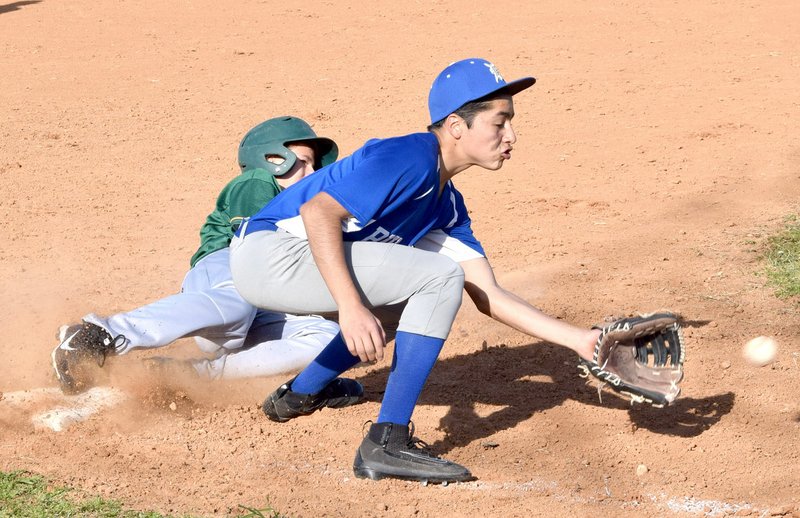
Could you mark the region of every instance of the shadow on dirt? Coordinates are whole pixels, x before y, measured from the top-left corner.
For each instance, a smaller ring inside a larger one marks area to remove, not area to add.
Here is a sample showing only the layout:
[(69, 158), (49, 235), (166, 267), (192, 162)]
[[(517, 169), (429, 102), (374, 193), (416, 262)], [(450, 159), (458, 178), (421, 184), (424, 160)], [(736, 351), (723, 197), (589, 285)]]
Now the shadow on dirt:
[[(440, 428), (448, 434), (443, 441), (430, 445), (439, 454), (511, 428), (540, 412), (558, 406), (571, 399), (590, 405), (625, 411), (634, 426), (656, 433), (684, 437), (697, 436), (715, 424), (732, 409), (735, 397), (732, 392), (704, 398), (680, 398), (671, 406), (661, 409), (643, 405), (634, 405), (609, 390), (603, 390), (601, 403), (595, 385), (588, 384), (578, 376), (574, 354), (563, 348), (544, 343), (510, 347), (502, 345), (483, 349), (474, 353), (440, 360), (436, 365), (417, 404), (450, 407), (440, 422)], [(390, 369), (383, 368), (358, 378), (364, 384), (368, 400), (380, 401)], [(478, 405), (498, 408), (484, 418), (476, 411)]]
[(673, 404), (668, 407), (661, 409), (641, 405), (633, 408), (629, 412), (631, 421), (640, 428), (644, 428), (656, 433), (684, 437), (694, 437), (709, 429), (733, 409), (735, 394), (731, 392), (705, 398), (680, 398)]
[(14, 2), (10, 4), (0, 5), (0, 14), (2, 14), (18, 10), (22, 7), (28, 5), (39, 3), (42, 0), (24, 0), (22, 1)]

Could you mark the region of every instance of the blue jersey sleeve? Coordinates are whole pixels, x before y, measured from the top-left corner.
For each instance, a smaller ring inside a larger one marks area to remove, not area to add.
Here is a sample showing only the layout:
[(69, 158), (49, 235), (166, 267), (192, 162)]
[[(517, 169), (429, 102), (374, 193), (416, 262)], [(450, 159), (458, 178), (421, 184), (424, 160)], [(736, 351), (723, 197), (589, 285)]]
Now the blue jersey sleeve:
[[(481, 244), (474, 234), (471, 228), (471, 221), (462, 195), (450, 183), (447, 190), (444, 194), (450, 196), (450, 206), (452, 210), (449, 216), (449, 220), (443, 222), (441, 230), (451, 238), (456, 239), (481, 256), (485, 256), (484, 250)], [(447, 214), (443, 214), (447, 218)]]
[(450, 181), (446, 186), (443, 193), (436, 225), (416, 243), (415, 247), (445, 255), (458, 262), (485, 257), (485, 253), (481, 244), (472, 232), (470, 218), (462, 196), (454, 187)]

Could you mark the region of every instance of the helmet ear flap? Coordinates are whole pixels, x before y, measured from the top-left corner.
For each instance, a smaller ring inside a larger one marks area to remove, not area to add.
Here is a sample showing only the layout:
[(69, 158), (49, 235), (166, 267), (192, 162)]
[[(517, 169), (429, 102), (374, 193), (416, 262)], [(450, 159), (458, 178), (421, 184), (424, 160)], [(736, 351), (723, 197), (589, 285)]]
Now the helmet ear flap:
[(264, 156), (264, 163), (263, 168), (270, 172), (274, 176), (281, 176), (289, 172), (296, 162), (297, 158), (296, 154), (289, 149), (283, 146), (272, 150), (268, 150)]
[(242, 171), (253, 169), (263, 169), (275, 176), (280, 176), (287, 173), (294, 165), (297, 160), (297, 156), (280, 141), (272, 141), (261, 143), (256, 142), (250, 145), (247, 135), (240, 145), (238, 155), (239, 161), (239, 165)]
[(278, 146), (266, 146), (271, 149), (261, 148), (264, 152), (264, 161), (260, 168), (268, 170), (274, 176), (283, 176), (292, 168), (297, 161), (297, 157), (292, 150), (282, 145)]

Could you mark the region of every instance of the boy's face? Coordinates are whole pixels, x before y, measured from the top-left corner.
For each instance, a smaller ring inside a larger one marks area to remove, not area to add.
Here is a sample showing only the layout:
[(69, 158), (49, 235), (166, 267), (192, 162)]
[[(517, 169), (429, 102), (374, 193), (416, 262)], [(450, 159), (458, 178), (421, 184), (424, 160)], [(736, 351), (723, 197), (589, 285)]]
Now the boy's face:
[(511, 151), (516, 140), (516, 136), (511, 123), (514, 114), (513, 103), (511, 96), (506, 96), (493, 100), (489, 108), (477, 114), (473, 120), (472, 127), (467, 129), (465, 124), (461, 140), (462, 148), (474, 164), (489, 170), (497, 170), (501, 168), (504, 161), (511, 158)]
[[(278, 184), (282, 189), (285, 189), (301, 180), (315, 171), (314, 167), (316, 154), (315, 148), (303, 143), (290, 143), (285, 146), (296, 155), (297, 159), (292, 168), (286, 173), (280, 176), (275, 177)], [(267, 157), (267, 160), (271, 162), (278, 159), (283, 161), (283, 157)]]

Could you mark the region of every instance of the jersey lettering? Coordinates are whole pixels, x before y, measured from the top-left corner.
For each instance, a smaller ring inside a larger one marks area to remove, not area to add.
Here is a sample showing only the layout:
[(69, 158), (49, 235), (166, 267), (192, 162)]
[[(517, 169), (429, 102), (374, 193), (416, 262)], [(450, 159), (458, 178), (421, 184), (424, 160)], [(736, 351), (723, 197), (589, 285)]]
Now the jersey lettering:
[(363, 239), (363, 241), (377, 242), (390, 243), (399, 243), (402, 241), (402, 237), (392, 234), (384, 228), (379, 226), (373, 233)]

